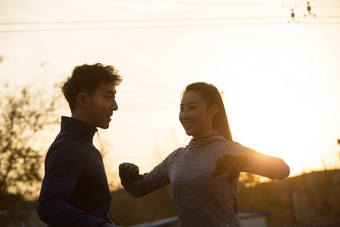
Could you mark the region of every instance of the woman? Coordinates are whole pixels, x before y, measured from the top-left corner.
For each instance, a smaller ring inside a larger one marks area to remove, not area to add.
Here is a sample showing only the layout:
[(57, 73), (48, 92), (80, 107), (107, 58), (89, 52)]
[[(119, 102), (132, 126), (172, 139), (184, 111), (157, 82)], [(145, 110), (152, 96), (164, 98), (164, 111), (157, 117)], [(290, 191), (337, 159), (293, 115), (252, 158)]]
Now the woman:
[(148, 173), (140, 176), (138, 167), (130, 163), (122, 163), (119, 167), (119, 173), (123, 187), (132, 195), (138, 197), (146, 195), (170, 183), (174, 197), (180, 225), (189, 227), (206, 226), (222, 226), (235, 227), (242, 226), (237, 215), (238, 203), (238, 184), (239, 172), (248, 172), (271, 178), (280, 180), (289, 176), (290, 170), (287, 164), (281, 159), (261, 154), (232, 141), (232, 138), (222, 98), (216, 87), (210, 84), (199, 82), (188, 85), (183, 94), (180, 106), (179, 119), (186, 133), (193, 138), (185, 148), (179, 148), (171, 153), (165, 160)]

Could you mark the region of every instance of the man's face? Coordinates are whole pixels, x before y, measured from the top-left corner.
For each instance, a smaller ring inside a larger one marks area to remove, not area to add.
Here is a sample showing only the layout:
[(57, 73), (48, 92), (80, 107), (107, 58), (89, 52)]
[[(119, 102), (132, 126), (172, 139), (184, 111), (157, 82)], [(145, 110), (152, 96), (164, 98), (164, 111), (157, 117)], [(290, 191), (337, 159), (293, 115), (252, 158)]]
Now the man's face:
[(95, 91), (93, 95), (87, 98), (89, 99), (86, 106), (87, 114), (87, 122), (91, 125), (95, 127), (99, 127), (105, 129), (107, 129), (111, 120), (111, 116), (113, 115), (113, 111), (116, 111), (118, 108), (115, 98), (116, 90), (114, 83), (102, 83)]

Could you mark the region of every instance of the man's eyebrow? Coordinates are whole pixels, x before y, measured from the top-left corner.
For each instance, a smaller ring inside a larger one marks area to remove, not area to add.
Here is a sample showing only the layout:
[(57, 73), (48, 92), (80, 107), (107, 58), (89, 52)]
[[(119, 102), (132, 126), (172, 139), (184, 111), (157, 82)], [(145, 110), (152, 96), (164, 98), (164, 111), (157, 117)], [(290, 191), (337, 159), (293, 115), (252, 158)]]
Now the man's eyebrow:
[(117, 93), (114, 91), (110, 90), (106, 90), (104, 93), (112, 95), (115, 95)]

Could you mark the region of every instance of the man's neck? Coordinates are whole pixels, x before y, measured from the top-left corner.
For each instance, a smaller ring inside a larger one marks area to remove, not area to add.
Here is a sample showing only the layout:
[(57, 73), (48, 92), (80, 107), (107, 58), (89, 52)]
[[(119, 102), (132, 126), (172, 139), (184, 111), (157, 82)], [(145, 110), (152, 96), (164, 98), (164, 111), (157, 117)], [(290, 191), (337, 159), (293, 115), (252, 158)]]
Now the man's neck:
[(72, 112), (71, 117), (72, 118), (82, 121), (90, 125), (91, 125), (89, 121), (86, 116), (83, 116), (85, 115), (77, 112)]

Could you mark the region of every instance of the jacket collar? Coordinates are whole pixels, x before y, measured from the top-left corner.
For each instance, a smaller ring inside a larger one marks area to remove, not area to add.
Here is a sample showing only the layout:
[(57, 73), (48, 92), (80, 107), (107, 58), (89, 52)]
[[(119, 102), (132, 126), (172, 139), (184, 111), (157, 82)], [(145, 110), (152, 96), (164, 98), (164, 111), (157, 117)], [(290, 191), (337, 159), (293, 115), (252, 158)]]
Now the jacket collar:
[(216, 131), (214, 131), (213, 134), (207, 137), (198, 139), (192, 139), (189, 143), (189, 148), (194, 148), (201, 147), (216, 141), (225, 141), (227, 140)]
[(82, 139), (87, 141), (88, 142), (92, 143), (93, 137), (96, 132), (97, 132), (97, 128), (92, 126), (85, 122), (77, 119), (64, 116), (62, 116), (61, 121), (61, 130), (64, 131), (71, 133), (71, 134), (81, 138)]

